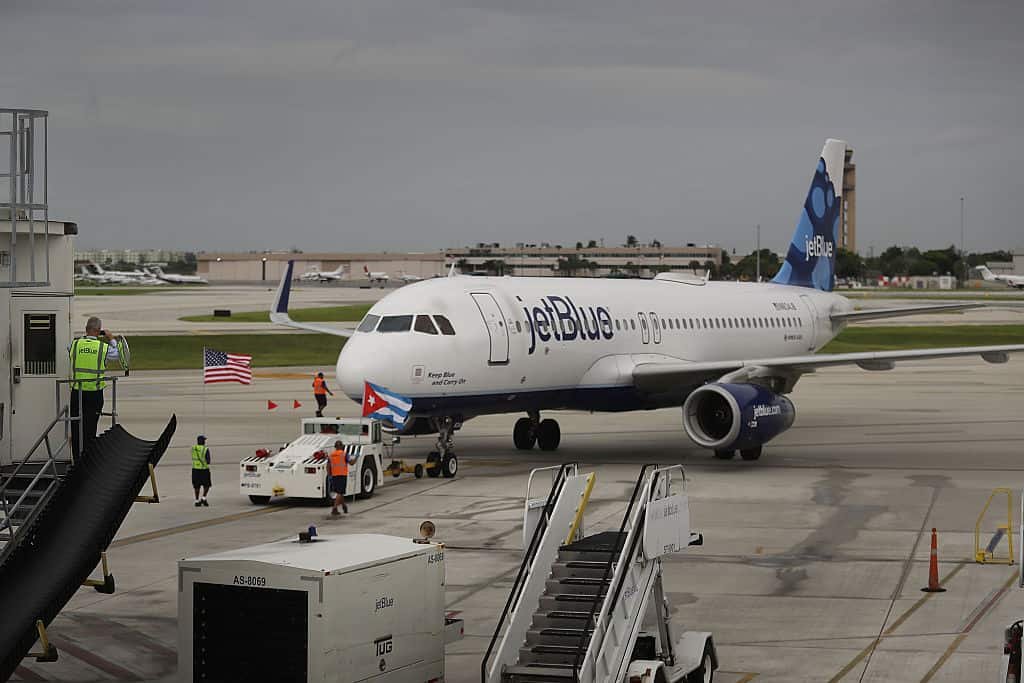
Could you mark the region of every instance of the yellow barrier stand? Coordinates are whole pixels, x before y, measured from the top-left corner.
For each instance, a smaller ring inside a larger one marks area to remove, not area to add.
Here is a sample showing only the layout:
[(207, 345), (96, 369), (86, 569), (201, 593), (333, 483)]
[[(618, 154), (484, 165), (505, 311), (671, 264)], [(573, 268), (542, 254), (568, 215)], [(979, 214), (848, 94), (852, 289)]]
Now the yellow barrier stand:
[(39, 640), (42, 650), (38, 652), (29, 652), (27, 657), (33, 657), (38, 662), (53, 662), (57, 661), (59, 656), (56, 648), (49, 641), (45, 626), (42, 620), (37, 620), (35, 624), (39, 638)]
[[(975, 553), (975, 559), (976, 563), (1003, 564), (1010, 565), (1014, 564), (1014, 553), (1012, 523), (1012, 511), (1013, 491), (1008, 488), (993, 488), (976, 522), (974, 535)], [(1007, 520), (1005, 525), (999, 525), (986, 547), (981, 547), (981, 526), (984, 518), (992, 502), (996, 496), (1005, 494), (1007, 498)], [(1005, 535), (1008, 542), (1008, 554), (1004, 556), (996, 556), (995, 551), (1001, 539)]]
[(156, 481), (154, 464), (150, 463), (148, 466), (149, 475), (149, 479), (152, 491), (152, 495), (148, 496), (136, 496), (135, 502), (154, 503), (159, 503), (159, 498)]

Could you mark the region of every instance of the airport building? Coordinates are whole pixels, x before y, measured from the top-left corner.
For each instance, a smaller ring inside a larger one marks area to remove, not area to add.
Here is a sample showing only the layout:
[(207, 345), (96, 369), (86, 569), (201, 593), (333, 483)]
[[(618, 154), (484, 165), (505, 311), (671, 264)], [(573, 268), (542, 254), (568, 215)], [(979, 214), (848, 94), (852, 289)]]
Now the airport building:
[(716, 268), (722, 264), (723, 248), (712, 245), (690, 245), (683, 246), (641, 245), (625, 247), (568, 247), (546, 244), (519, 244), (512, 247), (504, 247), (497, 244), (479, 244), (474, 247), (447, 249), (444, 255), (449, 262), (454, 262), (459, 271), (469, 274), (528, 276), (572, 276), (605, 277), (614, 275), (648, 277), (663, 271), (704, 270), (709, 262)]
[(303, 253), (281, 252), (253, 252), (249, 253), (197, 253), (197, 274), (211, 282), (242, 281), (278, 281), (289, 260), (295, 260), (294, 276), (310, 271), (331, 272), (343, 267), (343, 279), (357, 281), (365, 278), (365, 270), (387, 273), (390, 278), (399, 279), (404, 275), (420, 278), (427, 278), (442, 274), (444, 270), (444, 253)]

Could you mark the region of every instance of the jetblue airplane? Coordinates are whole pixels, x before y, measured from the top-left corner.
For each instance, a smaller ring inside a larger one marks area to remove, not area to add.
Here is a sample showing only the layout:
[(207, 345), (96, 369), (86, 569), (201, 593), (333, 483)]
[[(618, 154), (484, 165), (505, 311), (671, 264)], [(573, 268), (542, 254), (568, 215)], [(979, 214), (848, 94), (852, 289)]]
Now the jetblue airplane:
[(407, 398), (410, 406), (403, 433), (438, 433), (437, 451), (430, 456), (445, 461), (446, 475), (454, 465), (453, 434), (465, 420), (481, 414), (522, 413), (512, 432), (518, 449), (556, 450), (561, 438), (557, 421), (540, 417), (544, 410), (624, 411), (681, 406), (683, 426), (691, 440), (722, 458), (759, 459), (763, 445), (791, 427), (796, 409), (787, 396), (803, 374), (834, 365), (856, 365), (866, 370), (889, 370), (896, 362), (976, 355), (991, 363), (1006, 363), (1009, 353), (1024, 351), (1024, 345), (1014, 345), (840, 354), (816, 354), (850, 322), (970, 308), (979, 304), (940, 304), (856, 311), (848, 299), (832, 292), (846, 142), (828, 139), (816, 166), (784, 264), (771, 283), (712, 282), (684, 274), (662, 273), (650, 280), (451, 276), (414, 283), (387, 295), (372, 307), (354, 332), (292, 321), (287, 312), (292, 265), (283, 276), (270, 316), (275, 323), (349, 338), (337, 359), (336, 376), (342, 392), (360, 402), (367, 381)]

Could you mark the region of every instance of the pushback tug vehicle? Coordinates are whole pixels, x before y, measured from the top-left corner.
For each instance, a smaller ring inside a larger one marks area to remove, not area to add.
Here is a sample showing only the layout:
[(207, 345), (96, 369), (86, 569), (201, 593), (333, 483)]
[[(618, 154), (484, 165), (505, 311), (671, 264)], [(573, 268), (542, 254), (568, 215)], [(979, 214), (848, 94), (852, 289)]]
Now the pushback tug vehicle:
[[(668, 603), (662, 584), (662, 558), (703, 543), (703, 536), (691, 531), (685, 477), (681, 466), (643, 466), (619, 528), (586, 535), (583, 531), (583, 515), (594, 483), (595, 473), (580, 473), (576, 463), (533, 470), (528, 481), (524, 515), (524, 558), (481, 664), (480, 683), (710, 683), (719, 664), (711, 632), (681, 630), (671, 621)], [(530, 493), (534, 481), (545, 470), (553, 476), (547, 496), (535, 497)]]
[(372, 496), (377, 487), (382, 484), (384, 472), (391, 472), (392, 465), (384, 466), (385, 456), (390, 462), (399, 439), (384, 434), (381, 421), (367, 418), (302, 418), (301, 423), (301, 435), (275, 452), (262, 448), (240, 461), (240, 491), (255, 504), (267, 504), (275, 496), (326, 500), (330, 498), (329, 483), (329, 456), (338, 440), (342, 441), (349, 466), (346, 495)]

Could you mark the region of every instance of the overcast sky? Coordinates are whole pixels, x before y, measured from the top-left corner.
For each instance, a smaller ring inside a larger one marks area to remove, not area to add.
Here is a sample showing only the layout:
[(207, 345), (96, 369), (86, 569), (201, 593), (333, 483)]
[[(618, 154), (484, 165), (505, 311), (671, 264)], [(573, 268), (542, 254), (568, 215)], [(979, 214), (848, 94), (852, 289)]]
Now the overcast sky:
[(475, 242), (621, 243), (627, 233), (668, 243), (709, 242), (748, 251), (758, 222), (764, 245), (782, 251), (790, 237), (824, 138), (848, 139), (858, 166), (858, 242), (862, 253), (898, 242), (939, 248), (960, 241), (959, 197), (966, 195), (968, 250), (1024, 247), (1024, 2), (960, 2), (812, 0), (790, 2), (545, 0), (370, 0), (364, 2), (277, 0), (0, 0), (0, 107), (27, 106), (50, 110), (51, 214), (80, 224), (82, 247), (159, 247), (192, 249), (429, 250)]

